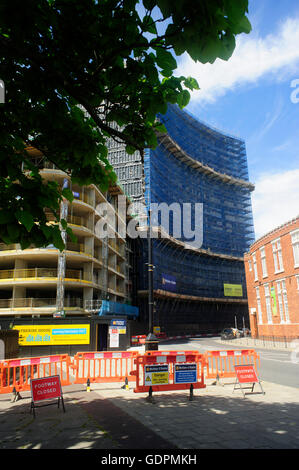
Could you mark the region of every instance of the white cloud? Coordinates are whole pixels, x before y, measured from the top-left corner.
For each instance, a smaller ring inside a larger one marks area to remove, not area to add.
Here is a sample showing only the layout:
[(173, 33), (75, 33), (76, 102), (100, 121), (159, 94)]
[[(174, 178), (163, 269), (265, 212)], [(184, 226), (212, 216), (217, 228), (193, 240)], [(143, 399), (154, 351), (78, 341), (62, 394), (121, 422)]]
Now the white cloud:
[(273, 34), (270, 34), (263, 38), (252, 32), (248, 35), (241, 35), (237, 37), (235, 50), (231, 58), (227, 61), (218, 59), (212, 64), (204, 64), (196, 63), (185, 54), (179, 62), (177, 75), (192, 76), (197, 79), (201, 90), (193, 93), (192, 100), (213, 102), (228, 91), (234, 89), (238, 86), (256, 82), (267, 74), (277, 81), (290, 77), (290, 74), (299, 73), (299, 17), (294, 18), (289, 18), (283, 22)]
[(284, 223), (299, 215), (299, 169), (285, 171), (281, 173), (261, 175), (255, 184), (256, 188), (252, 195), (252, 204), (256, 238), (260, 237)]

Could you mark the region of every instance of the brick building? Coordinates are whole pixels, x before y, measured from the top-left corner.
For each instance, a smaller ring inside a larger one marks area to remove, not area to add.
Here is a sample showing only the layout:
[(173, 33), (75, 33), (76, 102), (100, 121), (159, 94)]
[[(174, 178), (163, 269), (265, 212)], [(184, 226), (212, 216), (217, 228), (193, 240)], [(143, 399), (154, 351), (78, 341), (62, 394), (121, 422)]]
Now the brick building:
[(252, 244), (248, 253), (244, 255), (251, 332), (253, 337), (270, 337), (274, 336), (292, 338), (299, 337), (299, 216), (298, 216), (261, 237)]

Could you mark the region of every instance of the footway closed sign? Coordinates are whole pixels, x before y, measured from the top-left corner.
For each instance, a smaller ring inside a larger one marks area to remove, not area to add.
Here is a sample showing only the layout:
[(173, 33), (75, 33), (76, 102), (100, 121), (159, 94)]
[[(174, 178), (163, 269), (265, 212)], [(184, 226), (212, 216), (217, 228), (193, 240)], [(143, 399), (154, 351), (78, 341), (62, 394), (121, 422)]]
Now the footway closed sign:
[(60, 398), (62, 395), (61, 391), (60, 376), (51, 376), (49, 377), (36, 379), (32, 379), (31, 382), (32, 402), (36, 402), (49, 399)]
[(235, 366), (235, 370), (237, 378), (240, 384), (241, 383), (255, 383), (259, 382), (258, 378), (253, 365), (237, 365), (239, 366)]

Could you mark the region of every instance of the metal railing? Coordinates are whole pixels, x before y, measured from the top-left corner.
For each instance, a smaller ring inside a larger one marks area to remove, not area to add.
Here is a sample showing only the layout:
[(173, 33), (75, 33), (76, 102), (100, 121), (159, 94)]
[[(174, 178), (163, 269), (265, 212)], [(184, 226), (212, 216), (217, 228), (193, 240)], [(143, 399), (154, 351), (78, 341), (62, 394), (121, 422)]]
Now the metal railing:
[[(56, 298), (17, 298), (15, 299), (0, 299), (0, 308), (10, 308), (8, 309), (17, 308), (45, 308), (50, 307), (52, 308), (56, 306)], [(80, 298), (64, 298), (64, 304), (65, 308), (69, 308), (76, 307), (83, 308), (83, 300)]]
[(90, 196), (87, 194), (77, 193), (79, 194), (74, 196), (73, 202), (78, 200), (82, 202), (86, 203), (91, 206), (94, 207), (94, 204)]
[[(0, 270), (0, 280), (32, 279), (41, 278), (57, 278), (57, 268), (33, 268), (31, 269), (20, 269)], [(90, 276), (85, 274), (85, 276), (81, 270), (71, 270), (67, 269), (65, 273), (65, 279), (72, 279), (79, 280), (90, 281)]]
[[(68, 215), (67, 220), (68, 223), (71, 224), (79, 226), (82, 226), (89, 229), (88, 222), (86, 218), (81, 216), (72, 215)], [(57, 222), (54, 216), (51, 212), (47, 211), (46, 210), (45, 214), (48, 221), (51, 222), (57, 223)]]
[(8, 244), (0, 243), (0, 251), (7, 251), (16, 250), (20, 249), (20, 245), (18, 244)]
[(68, 251), (72, 251), (77, 252), (82, 254), (86, 254), (90, 256), (92, 256), (92, 250), (91, 248), (87, 248), (84, 244), (80, 243), (82, 244), (77, 243), (67, 242), (66, 246), (66, 250)]
[(246, 337), (237, 338), (229, 340), (222, 340), (223, 342), (228, 343), (234, 345), (240, 345), (250, 347), (259, 347), (273, 349), (277, 348), (282, 349), (287, 349), (291, 348), (293, 341), (299, 341), (299, 336), (274, 336), (270, 336)]
[(117, 253), (123, 257), (125, 256), (125, 248), (124, 250), (125, 245), (123, 244), (118, 243), (113, 239), (109, 239), (108, 243), (110, 247), (114, 249)]
[(95, 311), (99, 310), (102, 304), (102, 300), (100, 299), (94, 299), (92, 300), (85, 300), (85, 310), (90, 311)]
[[(66, 246), (66, 249), (70, 251), (74, 251), (79, 253), (86, 254), (90, 256), (92, 256), (92, 249), (87, 247), (82, 243), (78, 243), (68, 242)], [(0, 244), (0, 251), (4, 251), (19, 250), (21, 249), (19, 244), (9, 244), (11, 245)], [(38, 249), (48, 249), (52, 248), (56, 249), (54, 246), (50, 245), (48, 247), (40, 248)], [(36, 249), (36, 247), (32, 245), (26, 249)]]

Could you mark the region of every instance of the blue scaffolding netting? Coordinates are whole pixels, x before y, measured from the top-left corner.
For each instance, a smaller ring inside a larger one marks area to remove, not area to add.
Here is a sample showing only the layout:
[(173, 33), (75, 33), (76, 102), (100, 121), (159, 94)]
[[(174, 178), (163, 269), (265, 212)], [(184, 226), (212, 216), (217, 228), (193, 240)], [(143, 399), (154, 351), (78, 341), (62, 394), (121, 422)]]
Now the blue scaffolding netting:
[[(175, 203), (177, 212), (169, 210), (169, 218), (165, 230), (176, 239), (187, 244), (191, 242), (190, 234), (202, 231), (202, 242), (198, 250), (185, 249), (176, 243), (161, 239), (153, 240), (154, 288), (193, 296), (217, 298), (225, 297), (224, 284), (242, 285), (243, 299), (247, 297), (242, 257), (254, 240), (253, 222), (251, 204), (252, 185), (249, 185), (246, 153), (244, 141), (224, 134), (196, 120), (191, 115), (170, 104), (166, 115), (158, 117), (167, 127), (168, 140), (161, 134), (158, 147), (153, 150), (146, 149), (144, 156), (145, 202), (149, 205), (165, 203), (168, 208)], [(147, 276), (144, 268), (147, 258), (147, 248), (145, 240), (142, 248), (143, 256), (140, 260), (140, 289), (147, 289)], [(189, 225), (191, 232), (187, 237), (184, 230), (187, 221), (183, 216), (184, 204), (191, 204)], [(152, 219), (152, 226), (163, 224), (162, 214), (159, 210), (157, 219)], [(195, 204), (202, 205), (202, 216), (200, 220), (196, 218)], [(176, 216), (180, 217), (179, 236)], [(194, 165), (194, 161), (200, 162), (202, 166)]]
[[(130, 199), (138, 204), (145, 202), (147, 209), (151, 208), (151, 227), (160, 227), (152, 241), (153, 253), (155, 301), (155, 321), (169, 330), (174, 324), (200, 326), (202, 331), (217, 331), (225, 326), (232, 326), (235, 317), (248, 314), (243, 256), (254, 240), (254, 233), (251, 200), (251, 191), (255, 188), (249, 181), (245, 141), (218, 130), (195, 118), (175, 105), (169, 105), (166, 114), (157, 117), (167, 128), (167, 134), (158, 134), (158, 145), (156, 149), (144, 149), (143, 159), (138, 151), (133, 155), (126, 154), (125, 146), (111, 141), (109, 145), (109, 158), (115, 169), (119, 182)], [(140, 238), (139, 243), (137, 286), (140, 317), (146, 320), (148, 310), (147, 300), (148, 280), (148, 243), (146, 238)], [(170, 237), (163, 238), (162, 231), (168, 233)], [(153, 215), (153, 204), (159, 209)], [(163, 214), (162, 205), (166, 211), (166, 220)]]

